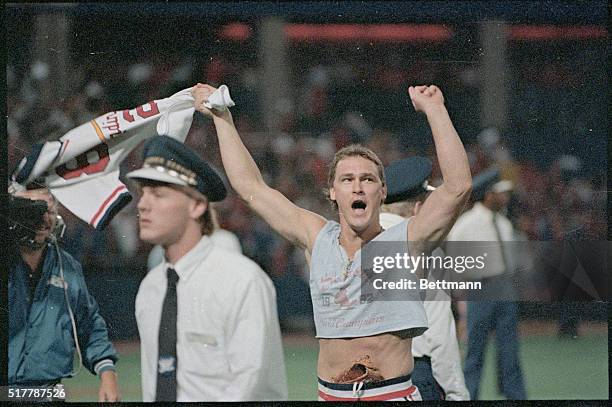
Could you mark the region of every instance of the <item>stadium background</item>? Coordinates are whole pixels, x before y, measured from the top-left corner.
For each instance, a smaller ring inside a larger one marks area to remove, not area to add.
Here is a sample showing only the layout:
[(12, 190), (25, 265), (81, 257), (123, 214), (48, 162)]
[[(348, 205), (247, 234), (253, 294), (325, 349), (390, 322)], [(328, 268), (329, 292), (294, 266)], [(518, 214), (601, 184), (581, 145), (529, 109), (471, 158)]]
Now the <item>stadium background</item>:
[[(101, 113), (135, 106), (201, 82), (228, 85), (237, 104), (233, 111), (238, 129), (269, 183), (303, 207), (333, 217), (323, 194), (328, 162), (336, 149), (351, 142), (360, 142), (376, 150), (385, 164), (413, 154), (434, 155), (427, 123), (409, 108), (406, 89), (410, 84), (435, 83), (443, 90), (449, 111), (468, 151), (473, 174), (495, 163), (518, 185), (509, 213), (516, 227), (532, 240), (560, 240), (577, 229), (583, 229), (588, 240), (606, 240), (607, 55), (606, 2), (521, 2), (419, 2), (205, 3), (115, 3), (9, 4), (5, 11), (7, 78), (7, 129), (9, 170), (36, 142), (56, 137)], [(555, 304), (521, 303), (521, 354), (529, 398), (608, 398), (607, 303)], [(97, 299), (122, 358), (118, 366), (122, 393), (125, 400), (140, 400), (138, 337), (133, 311), (135, 293), (145, 272), (149, 245), (139, 242), (134, 204), (129, 205), (103, 232), (95, 232), (63, 210), (68, 227), (63, 246), (83, 263), (89, 288)], [(266, 269), (277, 287), (279, 315), (285, 338), (285, 356), (292, 400), (314, 399), (316, 354), (304, 256), (279, 237), (232, 194), (217, 207), (222, 226), (239, 235), (245, 253)], [(222, 169), (213, 128), (207, 120), (197, 116), (186, 142), (213, 164)], [(65, 383), (74, 400), (96, 400), (96, 378), (85, 371)], [(482, 398), (499, 398), (495, 384), (494, 350), (489, 346)], [(580, 321), (578, 338), (559, 338), (557, 321), (561, 311)], [(140, 165), (139, 148), (123, 163), (123, 173)]]

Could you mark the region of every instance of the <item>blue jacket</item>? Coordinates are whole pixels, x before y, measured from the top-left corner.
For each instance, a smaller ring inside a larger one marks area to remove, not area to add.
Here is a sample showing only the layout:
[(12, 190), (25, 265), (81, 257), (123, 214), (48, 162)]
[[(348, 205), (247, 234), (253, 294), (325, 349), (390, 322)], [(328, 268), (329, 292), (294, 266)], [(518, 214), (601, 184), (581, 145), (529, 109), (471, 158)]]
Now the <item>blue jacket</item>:
[[(56, 248), (52, 245), (48, 245), (44, 256), (42, 274), (35, 290), (32, 306), (30, 306), (28, 279), (29, 268), (20, 257), (10, 271), (8, 282), (9, 306), (9, 359), (8, 374), (9, 384), (19, 384), (45, 382), (53, 382), (70, 375), (73, 365), (75, 346), (72, 331), (71, 322), (65, 300)], [(112, 367), (117, 359), (116, 352), (108, 338), (107, 326), (100, 314), (97, 302), (88, 292), (83, 275), (81, 265), (68, 253), (60, 249), (64, 276), (68, 286), (68, 295), (77, 326), (77, 333), (85, 367), (95, 374)]]

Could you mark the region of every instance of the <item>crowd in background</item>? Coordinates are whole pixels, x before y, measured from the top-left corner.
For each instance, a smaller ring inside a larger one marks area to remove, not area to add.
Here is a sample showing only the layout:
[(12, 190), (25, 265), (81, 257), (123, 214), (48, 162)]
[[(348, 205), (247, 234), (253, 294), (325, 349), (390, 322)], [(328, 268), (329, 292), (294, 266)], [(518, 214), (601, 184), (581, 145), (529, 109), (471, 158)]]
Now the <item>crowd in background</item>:
[[(501, 168), (503, 176), (514, 181), (515, 189), (509, 215), (516, 228), (531, 240), (559, 240), (576, 235), (585, 240), (605, 240), (607, 234), (605, 161), (606, 127), (605, 95), (597, 95), (597, 83), (605, 79), (585, 77), (587, 70), (580, 62), (580, 54), (538, 69), (517, 48), (509, 99), (509, 120), (506, 130), (479, 127), (478, 71), (473, 64), (432, 63), (413, 61), (407, 65), (401, 57), (392, 57), (384, 64), (376, 64), (376, 56), (358, 63), (348, 58), (325, 61), (324, 56), (294, 61), (291, 77), (293, 95), (273, 108), (280, 122), (279, 131), (269, 132), (264, 128), (259, 101), (257, 67), (243, 56), (214, 55), (202, 62), (188, 57), (163, 58), (163, 54), (149, 56), (144, 60), (93, 69), (85, 65), (74, 77), (75, 89), (67, 98), (41, 104), (39, 88), (48, 76), (48, 66), (34, 61), (27, 69), (7, 68), (7, 88), (9, 171), (30, 149), (34, 143), (62, 136), (65, 132), (105, 112), (137, 106), (155, 98), (164, 98), (199, 81), (215, 85), (227, 84), (237, 105), (232, 110), (238, 130), (268, 183), (298, 205), (331, 218), (335, 215), (323, 192), (327, 185), (327, 166), (336, 150), (354, 141), (372, 148), (386, 164), (413, 154), (428, 155), (434, 163), (433, 186), (442, 182), (426, 120), (413, 112), (405, 88), (416, 82), (437, 83), (444, 93), (450, 113), (466, 146), (473, 175), (495, 164)], [(281, 316), (311, 313), (307, 284), (308, 272), (303, 254), (275, 233), (233, 194), (224, 201), (217, 206), (221, 226), (237, 234), (245, 252), (269, 273), (277, 286)], [(134, 199), (104, 231), (96, 232), (64, 210), (68, 227), (64, 246), (83, 263), (86, 272), (116, 276), (127, 267), (141, 277), (146, 271), (146, 258), (151, 247), (139, 241)], [(222, 169), (214, 127), (209, 120), (197, 114), (186, 142), (218, 169)], [(140, 147), (123, 162), (122, 174), (141, 165)]]

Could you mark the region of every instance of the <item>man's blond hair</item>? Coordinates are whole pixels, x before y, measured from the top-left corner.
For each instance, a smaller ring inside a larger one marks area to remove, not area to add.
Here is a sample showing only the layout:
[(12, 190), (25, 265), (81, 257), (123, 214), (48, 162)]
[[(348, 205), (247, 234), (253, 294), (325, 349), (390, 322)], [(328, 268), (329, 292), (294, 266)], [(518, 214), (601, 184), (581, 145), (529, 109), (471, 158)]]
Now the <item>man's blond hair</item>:
[(205, 212), (197, 219), (201, 225), (201, 231), (202, 235), (210, 236), (218, 226), (218, 222), (216, 212), (213, 208), (210, 201), (202, 194), (198, 191), (190, 187), (184, 186), (179, 186), (180, 191), (181, 190), (189, 196), (196, 200), (205, 202), (207, 205)]

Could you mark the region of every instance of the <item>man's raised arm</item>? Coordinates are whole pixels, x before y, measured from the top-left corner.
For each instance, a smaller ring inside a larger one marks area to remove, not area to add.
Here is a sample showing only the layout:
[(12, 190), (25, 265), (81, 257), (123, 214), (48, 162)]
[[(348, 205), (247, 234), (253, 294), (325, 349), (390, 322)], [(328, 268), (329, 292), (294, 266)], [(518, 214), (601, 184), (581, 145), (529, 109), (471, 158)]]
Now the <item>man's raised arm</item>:
[(231, 186), (246, 203), (275, 230), (291, 242), (311, 251), (316, 236), (324, 225), (326, 221), (323, 217), (301, 208), (294, 204), (278, 191), (269, 187), (264, 181), (260, 171), (255, 162), (243, 143), (234, 125), (232, 116), (228, 109), (221, 111), (206, 108), (204, 104), (216, 89), (210, 85), (198, 84), (191, 90), (195, 100), (195, 109), (213, 119), (218, 137), (222, 161)]
[(408, 238), (412, 241), (423, 241), (438, 242), (444, 239), (462, 210), (470, 195), (472, 181), (466, 152), (444, 105), (444, 99), (440, 88), (433, 86), (418, 86), (409, 88), (409, 94), (415, 110), (425, 113), (430, 126), (443, 179), (443, 184), (430, 194), (424, 203), (421, 209), (409, 225)]

